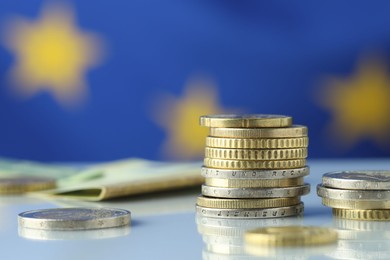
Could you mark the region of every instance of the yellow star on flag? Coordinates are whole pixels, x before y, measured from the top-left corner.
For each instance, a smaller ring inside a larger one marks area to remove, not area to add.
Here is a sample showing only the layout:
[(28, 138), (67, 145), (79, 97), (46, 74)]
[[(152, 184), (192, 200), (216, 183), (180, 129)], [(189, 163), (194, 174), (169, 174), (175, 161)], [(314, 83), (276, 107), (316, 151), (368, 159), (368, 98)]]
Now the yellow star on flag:
[(223, 113), (224, 110), (218, 105), (216, 88), (214, 84), (211, 80), (204, 78), (196, 78), (189, 81), (185, 89), (184, 95), (180, 98), (172, 96), (163, 96), (157, 106), (156, 105), (153, 112), (156, 122), (167, 131), (167, 138), (163, 148), (164, 157), (175, 159), (201, 159), (204, 155), (205, 139), (208, 134), (208, 129), (199, 125), (199, 117), (202, 115)]
[(378, 58), (363, 58), (354, 74), (345, 78), (332, 78), (328, 80), (326, 85), (323, 90), (321, 100), (322, 105), (332, 112), (333, 119), (328, 130), (340, 148), (350, 148), (363, 139), (372, 140), (380, 146), (384, 146), (388, 144), (390, 133), (390, 77), (386, 64)]
[(86, 70), (98, 63), (101, 52), (100, 45), (100, 41), (96, 35), (79, 31), (76, 26), (73, 12), (69, 6), (55, 4), (51, 4), (43, 8), (40, 18), (35, 21), (29, 21), (23, 18), (15, 18), (9, 21), (5, 35), (5, 45), (16, 55), (16, 60), (14, 66), (11, 71), (11, 79), (14, 84), (16, 93), (22, 96), (29, 97), (41, 91), (48, 91), (61, 103), (67, 105), (83, 100), (88, 92), (85, 77)]

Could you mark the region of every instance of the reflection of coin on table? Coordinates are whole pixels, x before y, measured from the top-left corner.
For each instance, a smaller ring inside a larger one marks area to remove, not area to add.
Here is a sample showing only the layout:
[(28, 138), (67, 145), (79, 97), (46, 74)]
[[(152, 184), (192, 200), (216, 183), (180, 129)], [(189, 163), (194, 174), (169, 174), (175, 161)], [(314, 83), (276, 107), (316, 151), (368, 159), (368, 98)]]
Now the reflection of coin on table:
[(56, 187), (56, 180), (52, 178), (36, 177), (28, 177), (17, 176), (13, 177), (0, 177), (0, 194), (17, 194), (35, 191), (41, 190), (52, 189)]

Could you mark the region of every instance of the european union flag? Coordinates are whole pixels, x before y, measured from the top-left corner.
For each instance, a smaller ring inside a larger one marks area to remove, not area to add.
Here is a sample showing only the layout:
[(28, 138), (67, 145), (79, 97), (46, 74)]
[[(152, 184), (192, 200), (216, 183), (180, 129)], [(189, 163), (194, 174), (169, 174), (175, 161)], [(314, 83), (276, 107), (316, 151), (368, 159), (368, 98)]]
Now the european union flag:
[(95, 161), (134, 157), (153, 159), (189, 160), (203, 158), (206, 130), (198, 126), (199, 115), (222, 113), (257, 113), (284, 114), (293, 116), (295, 123), (309, 126), (310, 157), (381, 157), (390, 155), (390, 21), (388, 1), (299, 2), (231, 1), (93, 1), (47, 1), (33, 0), (23, 3), (7, 0), (0, 4), (0, 156), (46, 161)]

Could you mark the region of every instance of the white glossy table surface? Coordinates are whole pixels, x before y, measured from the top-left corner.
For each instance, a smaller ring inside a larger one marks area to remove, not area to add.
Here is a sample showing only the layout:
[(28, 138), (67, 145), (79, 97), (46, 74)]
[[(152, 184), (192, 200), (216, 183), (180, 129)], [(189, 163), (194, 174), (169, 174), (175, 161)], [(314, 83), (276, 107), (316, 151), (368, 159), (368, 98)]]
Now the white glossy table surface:
[[(45, 201), (41, 199), (18, 196), (0, 196), (0, 259), (73, 259), (222, 259), (268, 259), (272, 258), (285, 259), (390, 259), (390, 222), (338, 221), (332, 217), (330, 208), (323, 206), (316, 194), (316, 185), (321, 182), (321, 175), (326, 172), (340, 170), (390, 169), (390, 160), (309, 160), (311, 175), (305, 179), (312, 185), (312, 192), (303, 198), (305, 205), (305, 213), (303, 218), (262, 220), (216, 221), (199, 220), (207, 234), (200, 235), (196, 222), (194, 207), (196, 199), (200, 192), (200, 188), (184, 191), (135, 197), (99, 203), (74, 201)], [(28, 210), (57, 207), (74, 207), (76, 206), (99, 207), (104, 206), (128, 209), (132, 212), (132, 224), (130, 228), (124, 228), (78, 232), (29, 232), (22, 234), (18, 231), (17, 214)], [(245, 247), (240, 235), (246, 228), (271, 225), (291, 225), (290, 224), (327, 226), (339, 229), (341, 237), (336, 245), (326, 247), (270, 250), (259, 250), (255, 253), (263, 256), (256, 256), (245, 253)]]

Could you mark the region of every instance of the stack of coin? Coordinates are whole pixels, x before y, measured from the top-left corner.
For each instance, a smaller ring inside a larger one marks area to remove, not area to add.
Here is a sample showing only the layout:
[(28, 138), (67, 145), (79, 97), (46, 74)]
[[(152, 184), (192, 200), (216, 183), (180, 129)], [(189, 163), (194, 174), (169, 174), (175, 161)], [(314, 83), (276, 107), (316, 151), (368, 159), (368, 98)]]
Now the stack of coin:
[(360, 220), (390, 220), (390, 171), (343, 171), (323, 174), (322, 183), (317, 186), (317, 193), (322, 199), (323, 204), (333, 208), (333, 215), (340, 218)]
[(212, 115), (200, 117), (200, 125), (210, 128), (210, 133), (206, 140), (205, 156), (202, 174), (205, 178), (205, 183), (202, 187), (202, 196), (198, 197), (197, 204), (197, 211), (204, 216), (211, 217), (234, 218), (265, 218), (295, 216), (303, 213), (303, 205), (299, 197), (310, 192), (310, 186), (303, 181), (303, 177), (309, 174), (309, 169), (306, 165), (307, 150), (308, 142), (307, 130), (306, 126), (292, 125), (292, 118), (288, 116), (272, 115)]

